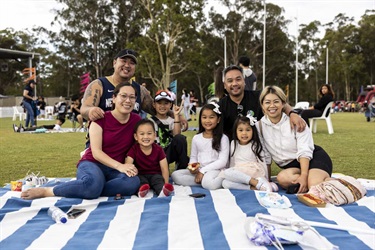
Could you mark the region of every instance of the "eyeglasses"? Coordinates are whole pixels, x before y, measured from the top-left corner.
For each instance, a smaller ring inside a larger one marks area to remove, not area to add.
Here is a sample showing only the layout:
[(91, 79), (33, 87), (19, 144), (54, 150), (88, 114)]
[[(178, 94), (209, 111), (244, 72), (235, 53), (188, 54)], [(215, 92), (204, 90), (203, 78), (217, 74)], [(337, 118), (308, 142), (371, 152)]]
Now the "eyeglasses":
[(237, 115), (238, 117), (242, 117), (243, 116), (242, 112), (243, 110), (243, 106), (239, 104), (238, 106), (237, 104)]
[(122, 101), (126, 101), (128, 98), (130, 102), (134, 102), (136, 101), (136, 97), (135, 95), (119, 94), (118, 95)]

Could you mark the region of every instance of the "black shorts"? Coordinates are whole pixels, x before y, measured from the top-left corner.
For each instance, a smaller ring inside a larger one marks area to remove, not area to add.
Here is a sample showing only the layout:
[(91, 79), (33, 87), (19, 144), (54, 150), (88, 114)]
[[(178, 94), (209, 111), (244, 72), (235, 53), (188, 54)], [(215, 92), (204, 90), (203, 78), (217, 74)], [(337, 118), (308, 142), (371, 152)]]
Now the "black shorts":
[[(313, 158), (310, 160), (309, 165), (309, 170), (312, 169), (320, 169), (326, 172), (331, 176), (333, 167), (332, 166), (332, 162), (329, 156), (324, 150), (324, 149), (317, 145), (314, 145), (315, 148), (313, 152)], [(293, 160), (293, 161), (284, 166), (280, 166), (280, 168), (284, 169), (293, 168), (300, 168), (300, 164), (297, 160)]]
[(65, 122), (65, 114), (63, 115), (57, 115), (57, 121), (58, 119), (61, 123), (62, 124), (66, 123)]

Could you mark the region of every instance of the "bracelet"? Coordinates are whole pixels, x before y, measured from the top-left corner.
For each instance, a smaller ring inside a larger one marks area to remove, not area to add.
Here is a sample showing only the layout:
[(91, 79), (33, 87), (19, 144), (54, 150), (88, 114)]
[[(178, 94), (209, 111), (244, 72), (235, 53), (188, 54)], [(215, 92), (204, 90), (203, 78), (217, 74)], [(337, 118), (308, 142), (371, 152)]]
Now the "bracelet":
[(297, 114), (299, 113), (294, 110), (291, 110), (288, 115), (290, 118), (291, 113), (293, 113)]
[(175, 122), (177, 121), (173, 122), (176, 123), (180, 123), (180, 121)]

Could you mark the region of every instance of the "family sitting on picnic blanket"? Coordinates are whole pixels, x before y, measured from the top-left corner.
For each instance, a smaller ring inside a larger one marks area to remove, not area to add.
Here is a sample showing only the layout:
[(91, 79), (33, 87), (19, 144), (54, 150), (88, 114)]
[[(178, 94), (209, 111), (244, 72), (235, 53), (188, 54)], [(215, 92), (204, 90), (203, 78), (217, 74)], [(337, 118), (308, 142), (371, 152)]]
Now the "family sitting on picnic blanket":
[[(199, 186), (212, 190), (221, 188), (257, 190), (275, 192), (281, 187), (289, 193), (303, 193), (314, 191), (315, 195), (333, 204), (334, 189), (329, 189), (331, 193), (326, 192), (327, 183), (337, 188), (336, 194), (341, 196), (343, 188), (349, 190), (344, 194), (352, 197), (340, 202), (343, 204), (357, 200), (366, 195), (366, 190), (353, 178), (332, 179), (332, 162), (329, 156), (321, 147), (314, 145), (311, 131), (303, 120), (287, 105), (285, 93), (278, 86), (267, 86), (262, 92), (244, 90), (244, 80), (241, 67), (231, 66), (223, 70), (224, 85), (228, 95), (221, 99), (219, 103), (210, 103), (203, 106), (199, 115), (199, 128), (191, 143), (191, 151), (189, 163), (185, 166), (180, 165), (171, 175), (174, 185)], [(159, 197), (173, 195), (174, 187), (169, 182), (169, 163), (164, 149), (155, 140), (160, 124), (143, 118), (132, 112), (138, 95), (136, 88), (130, 83), (120, 83), (114, 89), (112, 103), (112, 111), (106, 111), (103, 118), (91, 122), (89, 130), (91, 144), (77, 164), (76, 180), (61, 183), (53, 187), (40, 187), (28, 189), (21, 193), (22, 199), (31, 199), (54, 196), (73, 198), (95, 199), (101, 196), (129, 196), (135, 194), (143, 198), (152, 188)], [(171, 109), (172, 103), (170, 96), (166, 91), (159, 91), (154, 98), (157, 114), (166, 113)], [(167, 119), (172, 137), (181, 133), (179, 107), (174, 107), (174, 118)], [(277, 176), (277, 184), (271, 181), (270, 168), (272, 160), (282, 169)], [(178, 155), (181, 160), (188, 157), (183, 149)]]

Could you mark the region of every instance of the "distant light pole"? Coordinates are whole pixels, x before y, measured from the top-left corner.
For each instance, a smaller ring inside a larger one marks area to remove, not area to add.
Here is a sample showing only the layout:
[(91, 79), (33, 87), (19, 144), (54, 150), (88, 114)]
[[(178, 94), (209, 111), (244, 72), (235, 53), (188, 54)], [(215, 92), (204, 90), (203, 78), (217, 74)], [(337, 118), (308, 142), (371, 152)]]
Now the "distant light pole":
[(326, 44), (326, 84), (328, 84), (328, 74), (329, 76), (328, 71), (328, 70), (329, 64), (328, 66), (329, 60), (329, 51), (328, 44)]
[(263, 90), (265, 87), (265, 77), (266, 59), (266, 16), (267, 12), (266, 11), (266, 0), (263, 0), (264, 4), (264, 17), (263, 34), (263, 84), (262, 82)]
[(227, 59), (226, 44), (226, 36), (225, 34), (224, 41), (224, 68), (226, 68), (227, 63)]
[(296, 27), (297, 27), (296, 42), (296, 60), (295, 65), (296, 69), (295, 76), (296, 85), (295, 96), (295, 104), (297, 104), (298, 100), (298, 45), (299, 47), (298, 40), (299, 33), (298, 28), (298, 18), (296, 18), (296, 24), (297, 22)]

